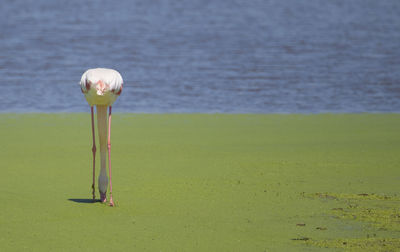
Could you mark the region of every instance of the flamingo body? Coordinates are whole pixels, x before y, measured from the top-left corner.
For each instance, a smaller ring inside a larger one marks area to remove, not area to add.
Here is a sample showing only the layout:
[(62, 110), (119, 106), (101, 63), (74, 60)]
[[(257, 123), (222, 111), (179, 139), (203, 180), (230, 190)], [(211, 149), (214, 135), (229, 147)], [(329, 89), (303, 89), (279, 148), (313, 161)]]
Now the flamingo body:
[[(96, 149), (95, 138), (94, 115), (94, 104), (97, 108), (97, 124), (100, 146), (101, 169), (98, 181), (101, 202), (106, 202), (107, 183), (109, 182), (110, 189), (110, 205), (114, 206), (112, 195), (111, 168), (111, 142), (110, 138), (111, 134), (111, 111), (112, 105), (120, 94), (121, 94), (123, 86), (123, 80), (119, 72), (113, 69), (99, 68), (89, 69), (82, 75), (80, 83), (81, 90), (85, 97), (91, 108), (91, 115), (93, 144), (92, 148), (93, 158), (93, 182), (92, 186), (93, 192), (93, 200), (95, 200), (95, 169)], [(106, 170), (107, 150), (108, 150), (109, 179), (108, 179)], [(107, 107), (109, 107), (109, 114), (107, 119)]]

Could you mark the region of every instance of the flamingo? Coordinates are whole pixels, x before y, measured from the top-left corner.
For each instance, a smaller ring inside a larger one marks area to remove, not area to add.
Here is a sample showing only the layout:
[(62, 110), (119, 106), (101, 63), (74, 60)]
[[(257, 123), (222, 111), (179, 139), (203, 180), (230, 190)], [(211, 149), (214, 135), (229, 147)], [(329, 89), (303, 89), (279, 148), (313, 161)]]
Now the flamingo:
[[(109, 182), (110, 192), (110, 198), (109, 205), (114, 207), (114, 203), (112, 197), (111, 162), (110, 156), (111, 150), (111, 123), (112, 105), (120, 94), (121, 94), (123, 86), (123, 80), (119, 72), (113, 69), (101, 68), (97, 68), (93, 69), (90, 69), (83, 73), (80, 83), (81, 90), (85, 97), (91, 108), (91, 121), (93, 141), (92, 147), (93, 161), (93, 177), (92, 188), (93, 200), (95, 200), (95, 164), (96, 148), (95, 139), (94, 116), (94, 106), (96, 104), (98, 133), (100, 145), (100, 149), (101, 167), (100, 174), (98, 178), (98, 187), (100, 194), (100, 199), (102, 203), (106, 203), (107, 199), (106, 195), (108, 183)], [(106, 147), (108, 151), (109, 180), (108, 179), (106, 169)], [(109, 114), (107, 119), (107, 109), (109, 106)]]

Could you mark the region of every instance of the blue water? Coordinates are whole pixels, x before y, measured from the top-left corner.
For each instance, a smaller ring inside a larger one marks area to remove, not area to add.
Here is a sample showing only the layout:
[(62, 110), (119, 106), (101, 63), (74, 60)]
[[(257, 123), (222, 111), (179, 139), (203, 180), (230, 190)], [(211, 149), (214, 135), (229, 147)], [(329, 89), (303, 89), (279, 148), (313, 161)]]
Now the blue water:
[(114, 105), (114, 112), (163, 112), (288, 113), (349, 112), (400, 112), (400, 0), (306, 0), (256, 0), (252, 1), (226, 0), (141, 1), (123, 0), (116, 1), (46, 0), (3, 0), (0, 7), (0, 112), (88, 112), (89, 108), (77, 84), (83, 72), (88, 68), (103, 67), (116, 68), (126, 81), (123, 92)]

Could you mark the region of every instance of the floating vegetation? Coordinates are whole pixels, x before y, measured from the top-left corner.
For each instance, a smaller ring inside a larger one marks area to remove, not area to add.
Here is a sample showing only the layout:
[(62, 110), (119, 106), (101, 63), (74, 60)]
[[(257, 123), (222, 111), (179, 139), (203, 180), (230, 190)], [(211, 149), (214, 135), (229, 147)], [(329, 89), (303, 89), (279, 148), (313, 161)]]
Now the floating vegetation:
[(350, 206), (344, 211), (339, 211), (333, 210), (334, 216), (344, 219), (351, 219), (358, 220), (363, 222), (367, 222), (381, 229), (386, 230), (400, 231), (400, 210), (397, 208), (391, 207), (393, 208), (374, 208), (358, 206)]
[(331, 214), (335, 217), (342, 219), (347, 219), (356, 220), (369, 223), (381, 229), (389, 229), (395, 231), (400, 231), (400, 211), (399, 204), (400, 200), (398, 197), (392, 196), (373, 194), (362, 193), (360, 194), (345, 194), (323, 193), (310, 194), (312, 197), (317, 198), (330, 199), (339, 201), (346, 206), (342, 207), (332, 208)]
[(302, 193), (303, 196), (306, 196), (314, 198), (332, 199), (335, 200), (393, 200), (400, 201), (400, 198), (393, 196), (383, 195), (371, 193), (372, 194), (364, 193), (357, 194), (327, 193), (317, 193), (306, 195), (308, 194)]
[(328, 240), (316, 241), (311, 239), (305, 240), (306, 244), (318, 247), (325, 248), (342, 248), (347, 250), (364, 251), (397, 251), (400, 247), (400, 238), (362, 238), (360, 239), (342, 239)]
[[(332, 208), (329, 214), (337, 219), (352, 220), (367, 223), (373, 230), (380, 231), (389, 231), (400, 232), (400, 199), (396, 196), (392, 196), (366, 193), (354, 194), (320, 193), (308, 194), (302, 193), (303, 198), (304, 197), (338, 201), (339, 207)], [(398, 251), (400, 248), (400, 238), (377, 238), (375, 233), (364, 238), (345, 239), (317, 240), (311, 239), (303, 240), (306, 244), (323, 248), (342, 248), (351, 250), (370, 251)], [(326, 230), (326, 227), (317, 227), (316, 230)]]

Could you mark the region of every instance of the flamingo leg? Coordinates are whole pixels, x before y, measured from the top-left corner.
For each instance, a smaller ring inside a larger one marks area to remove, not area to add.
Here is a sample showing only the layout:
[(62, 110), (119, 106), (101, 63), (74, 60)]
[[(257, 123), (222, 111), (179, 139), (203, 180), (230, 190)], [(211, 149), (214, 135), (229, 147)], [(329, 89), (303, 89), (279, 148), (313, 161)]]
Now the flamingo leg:
[(93, 202), (95, 199), (95, 159), (96, 153), (95, 136), (94, 119), (94, 109), (92, 105), (91, 107), (91, 118), (92, 130), (93, 142), (92, 146), (93, 160), (93, 177), (92, 188)]
[(106, 198), (106, 194), (109, 180), (108, 180), (106, 168), (107, 168), (107, 106), (101, 105), (97, 105), (97, 122), (100, 147), (100, 174), (98, 178), (98, 186), (100, 194), (100, 198), (101, 202), (105, 203), (107, 199)]
[(108, 150), (108, 154), (109, 170), (109, 174), (110, 192), (110, 206), (114, 206), (114, 203), (112, 197), (112, 186), (111, 169), (111, 120), (112, 110), (112, 106), (110, 106), (109, 109), (108, 129), (108, 145), (107, 143)]

